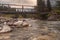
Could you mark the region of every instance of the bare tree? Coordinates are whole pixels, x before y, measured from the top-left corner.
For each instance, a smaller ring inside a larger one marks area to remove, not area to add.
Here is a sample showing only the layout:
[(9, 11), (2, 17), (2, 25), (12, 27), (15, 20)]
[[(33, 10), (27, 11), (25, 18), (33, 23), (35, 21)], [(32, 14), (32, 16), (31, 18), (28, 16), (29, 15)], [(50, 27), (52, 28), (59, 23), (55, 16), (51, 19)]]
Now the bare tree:
[(39, 12), (43, 12), (45, 7), (45, 4), (43, 0), (37, 0), (37, 11)]
[(52, 10), (50, 0), (47, 0), (47, 5), (48, 11), (51, 11)]
[(37, 14), (39, 19), (45, 19), (45, 15), (46, 16), (43, 12), (45, 12), (44, 7), (45, 9), (45, 4), (44, 0), (37, 0), (37, 10), (38, 14)]

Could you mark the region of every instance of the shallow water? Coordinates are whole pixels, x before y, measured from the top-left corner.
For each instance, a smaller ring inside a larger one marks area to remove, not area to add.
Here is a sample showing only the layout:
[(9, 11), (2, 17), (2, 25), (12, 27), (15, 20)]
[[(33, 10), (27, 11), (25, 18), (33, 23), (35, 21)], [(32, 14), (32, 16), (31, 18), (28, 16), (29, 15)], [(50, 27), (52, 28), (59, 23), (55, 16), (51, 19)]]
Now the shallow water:
[[(2, 34), (0, 34), (0, 40), (35, 40), (34, 38), (41, 37), (45, 35), (48, 37), (49, 36), (50, 37), (48, 34), (50, 33), (53, 33), (51, 37), (54, 39), (51, 39), (51, 40), (60, 40), (60, 30), (58, 28), (60, 28), (60, 21), (40, 21), (40, 20), (26, 19), (32, 25), (32, 27), (24, 27), (24, 28), (13, 28), (13, 31), (8, 33), (2, 33)], [(54, 36), (53, 34), (55, 34)], [(54, 37), (54, 38), (53, 38)], [(36, 39), (37, 40), (37, 39)]]

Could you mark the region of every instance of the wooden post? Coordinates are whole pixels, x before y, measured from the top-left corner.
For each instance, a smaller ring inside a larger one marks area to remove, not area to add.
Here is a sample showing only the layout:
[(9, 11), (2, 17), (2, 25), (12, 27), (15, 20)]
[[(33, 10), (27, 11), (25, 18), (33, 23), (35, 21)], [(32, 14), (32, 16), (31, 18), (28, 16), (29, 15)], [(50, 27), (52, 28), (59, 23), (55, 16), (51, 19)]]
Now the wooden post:
[(10, 8), (9, 4), (8, 3), (8, 8)]
[(22, 6), (22, 17), (23, 15), (23, 4)]
[(23, 12), (24, 6), (22, 4), (22, 14)]
[(22, 5), (22, 15), (24, 19), (26, 16), (26, 14), (24, 12), (24, 5)]

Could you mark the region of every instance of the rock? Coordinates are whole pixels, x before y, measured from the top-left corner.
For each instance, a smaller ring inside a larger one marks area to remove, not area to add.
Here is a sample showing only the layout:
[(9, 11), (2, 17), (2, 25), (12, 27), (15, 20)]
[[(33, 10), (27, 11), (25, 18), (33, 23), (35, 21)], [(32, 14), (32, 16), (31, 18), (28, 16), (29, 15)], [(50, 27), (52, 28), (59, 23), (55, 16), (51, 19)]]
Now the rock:
[(11, 37), (8, 35), (4, 35), (4, 34), (0, 36), (0, 40), (5, 39), (9, 39)]
[(30, 25), (26, 22), (23, 22), (22, 26), (25, 27), (29, 26)]
[(5, 36), (2, 38), (7, 39), (11, 38), (9, 37), (11, 36)]
[(0, 25), (0, 29), (1, 31), (3, 27), (1, 26), (3, 25)]
[(0, 29), (0, 33), (3, 33), (12, 31), (12, 30), (8, 25), (4, 25), (1, 27), (3, 27), (1, 31)]
[(0, 27), (0, 30), (2, 30), (2, 27)]
[(13, 24), (17, 27), (22, 27), (22, 25), (23, 21), (18, 21)]
[(22, 26), (25, 27), (31, 27), (32, 25), (27, 22), (23, 22)]
[(17, 27), (25, 27), (32, 26), (27, 22), (19, 21), (17, 22), (16, 22), (13, 24)]
[(34, 37), (29, 40), (54, 40), (56, 39), (49, 36), (45, 35), (46, 36), (39, 35), (41, 36)]
[(15, 25), (19, 25), (23, 23), (23, 21), (18, 21), (13, 24)]
[(49, 17), (48, 20), (55, 20), (55, 17), (53, 15)]
[(47, 20), (52, 21), (59, 21), (60, 20), (60, 16), (58, 15), (53, 14), (47, 18), (49, 19)]
[(13, 22), (8, 22), (7, 25), (12, 26), (13, 26)]

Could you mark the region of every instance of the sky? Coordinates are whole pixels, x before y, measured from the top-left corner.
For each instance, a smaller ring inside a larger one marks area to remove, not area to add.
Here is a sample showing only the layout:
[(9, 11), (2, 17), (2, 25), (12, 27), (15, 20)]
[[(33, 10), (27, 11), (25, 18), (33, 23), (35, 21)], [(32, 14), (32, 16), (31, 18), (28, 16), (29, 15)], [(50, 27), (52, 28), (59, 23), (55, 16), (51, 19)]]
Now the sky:
[[(1, 4), (31, 5), (31, 6), (36, 6), (37, 4), (36, 2), (37, 2), (37, 0), (0, 0), (0, 2)], [(21, 6), (9, 6), (13, 8), (21, 8)], [(31, 7), (27, 7), (27, 8), (31, 8)], [(25, 7), (26, 8), (26, 7)]]
[[(12, 4), (23, 5), (29, 5), (36, 6), (37, 4), (37, 0), (0, 0), (0, 3), (3, 4)], [(57, 0), (50, 0), (52, 6), (57, 5), (55, 4)], [(48, 0), (45, 0), (45, 5), (47, 2), (46, 1)], [(13, 5), (12, 7), (14, 7)]]
[[(52, 8), (54, 6), (56, 6), (56, 1), (59, 1), (57, 0), (50, 0)], [(45, 4), (47, 4), (47, 0), (45, 0)]]
[(36, 5), (36, 0), (0, 0), (0, 3), (7, 4), (14, 4), (23, 5), (21, 4), (26, 5)]
[[(16, 4), (23, 5), (21, 4), (26, 5), (36, 5), (37, 3), (36, 4), (37, 0), (0, 0), (0, 3), (7, 4)], [(56, 0), (50, 0), (52, 4), (55, 4), (55, 1), (58, 1)], [(46, 2), (47, 0), (44, 1)]]

